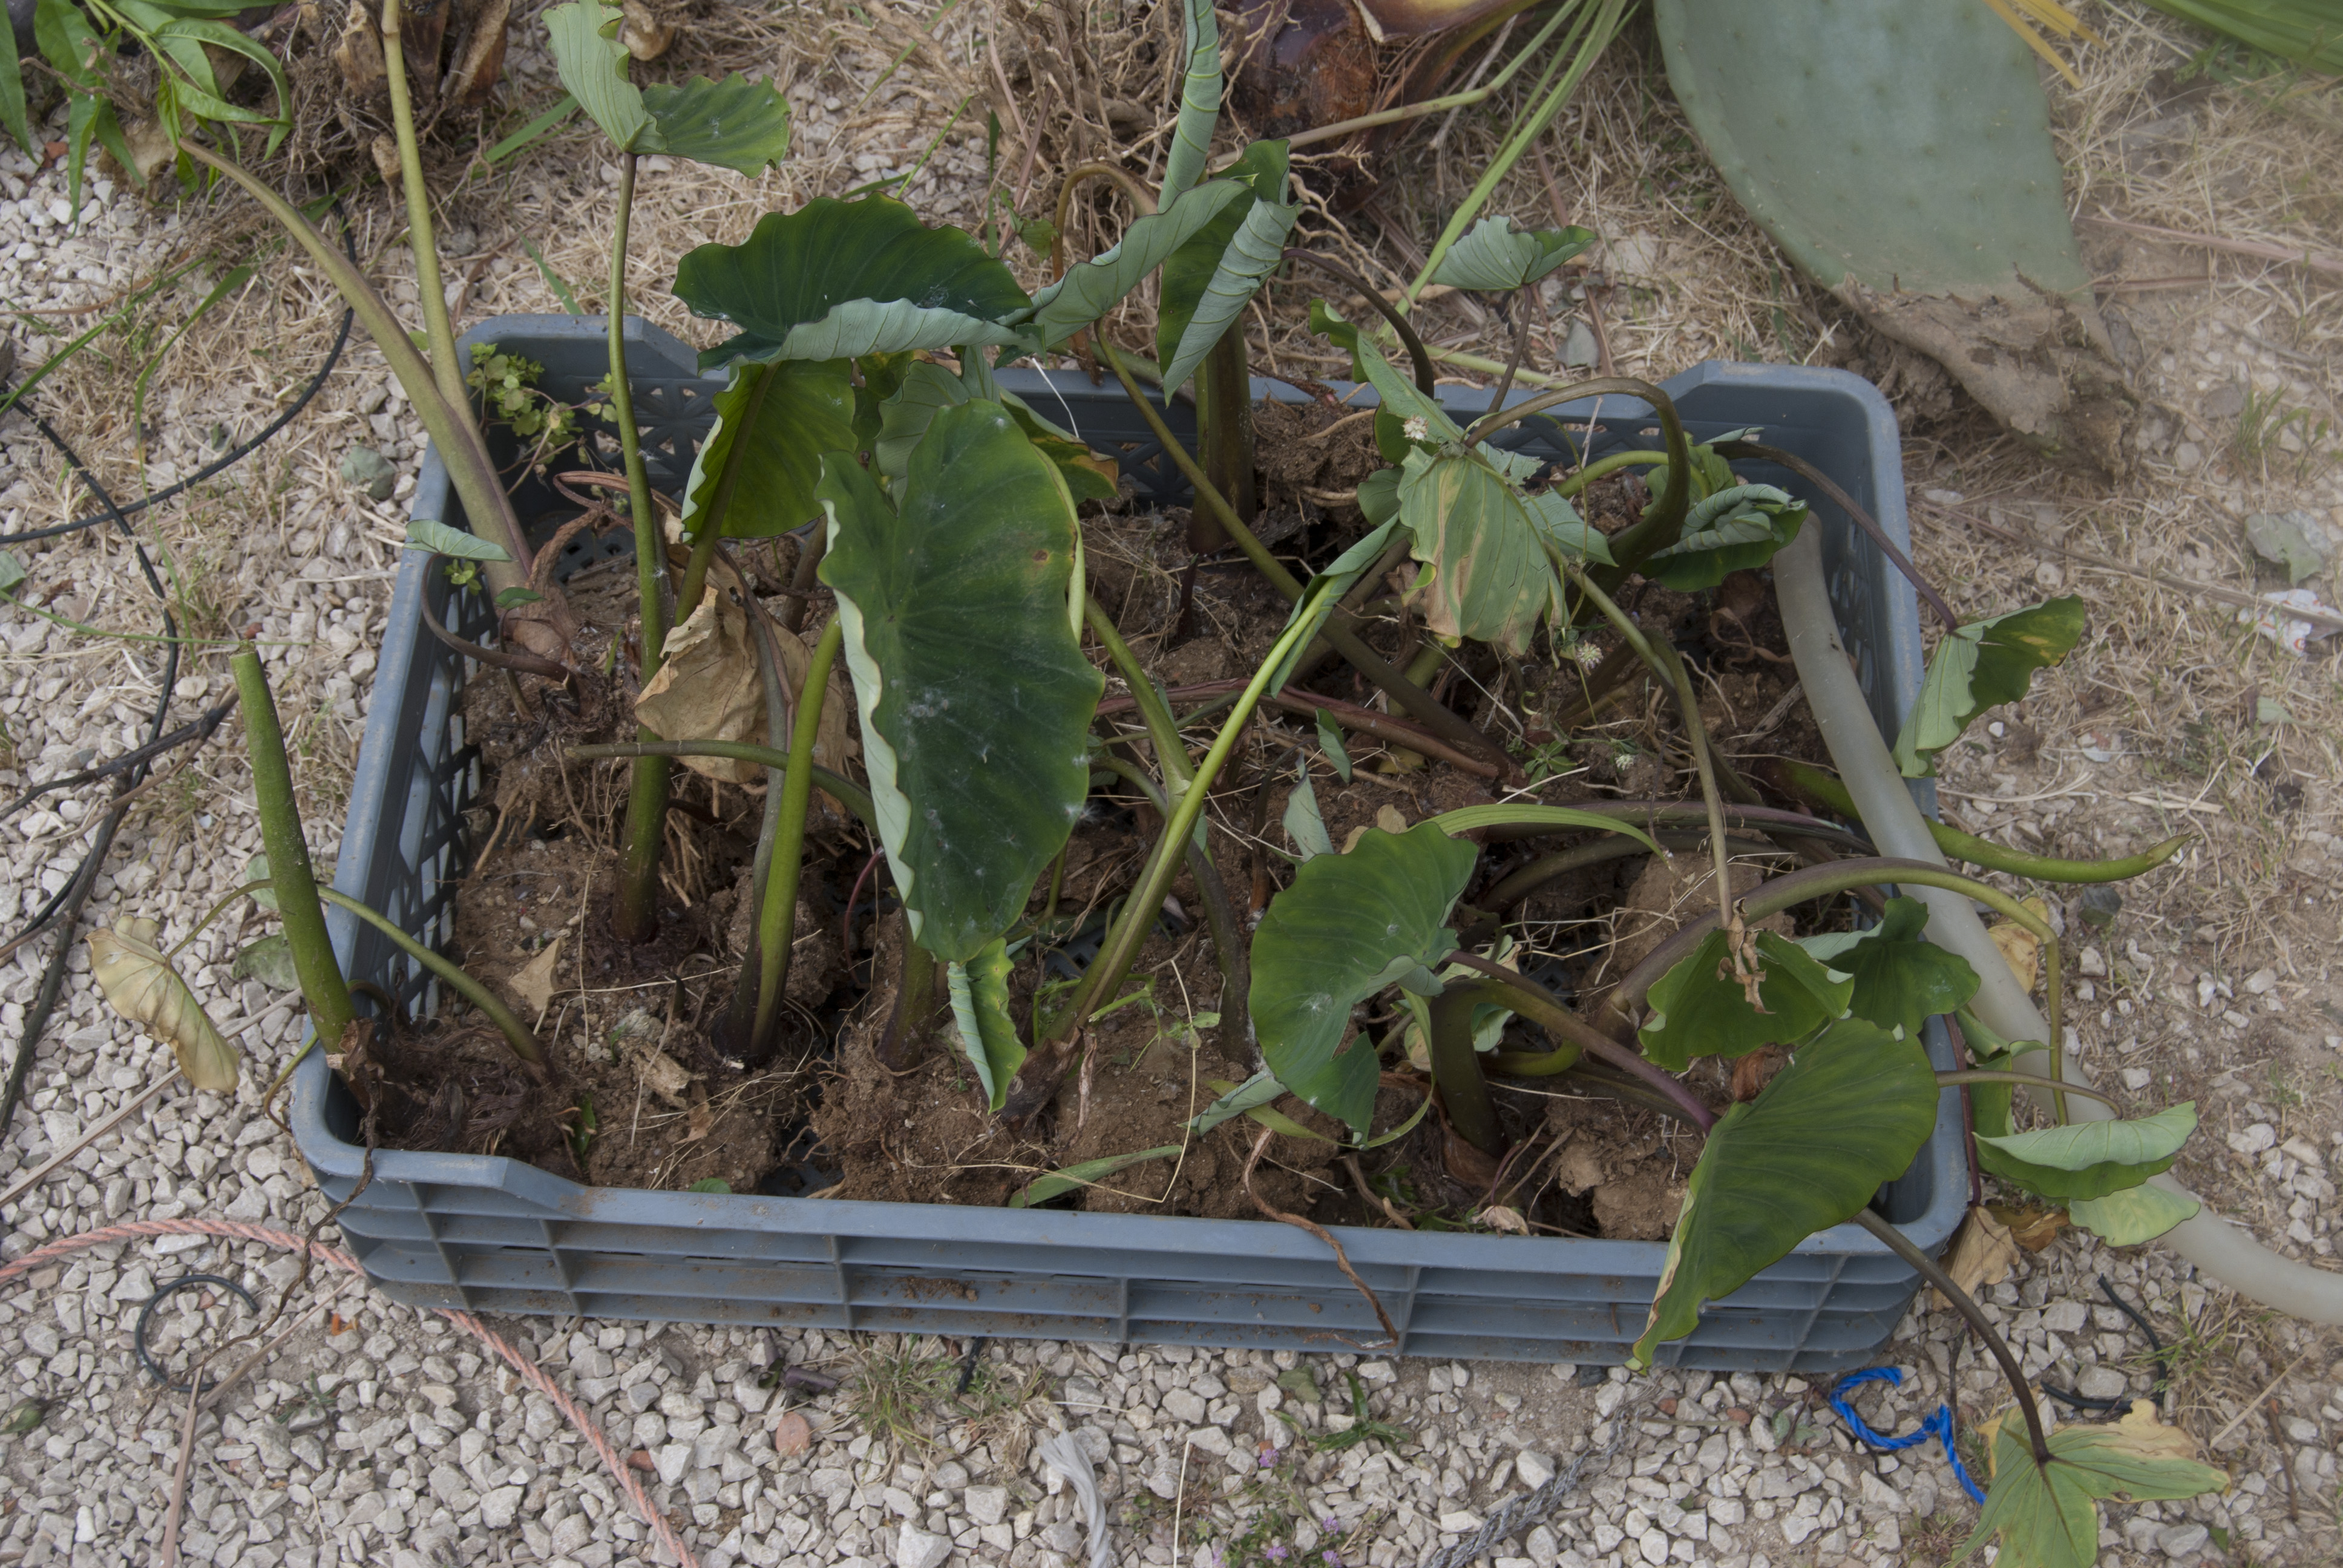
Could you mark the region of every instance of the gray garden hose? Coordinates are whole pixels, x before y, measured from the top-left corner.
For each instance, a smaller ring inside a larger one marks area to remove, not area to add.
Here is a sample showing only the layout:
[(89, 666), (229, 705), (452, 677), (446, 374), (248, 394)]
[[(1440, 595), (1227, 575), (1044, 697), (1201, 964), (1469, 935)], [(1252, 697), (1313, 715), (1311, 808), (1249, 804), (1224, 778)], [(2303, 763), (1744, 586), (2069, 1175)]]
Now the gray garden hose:
[[(1946, 863), (1891, 757), (1842, 646), (1825, 588), (1817, 528), (1809, 527), (1775, 558), (1775, 588), (1792, 655), (1817, 727), (1879, 854)], [(2160, 1240), (2204, 1273), (2254, 1301), (2308, 1322), (2343, 1323), (2343, 1276), (2283, 1258), (2258, 1243), (2241, 1228), (2203, 1208)], [(1928, 905), (1930, 940), (1966, 959), (1982, 980), (1972, 1005), (1981, 1022), (2011, 1040), (2046, 1040), (2047, 1023), (2011, 974), (1966, 897), (1952, 890), (1904, 889)], [(2107, 1119), (2113, 1111), (2079, 1096), (2069, 1096), (2070, 1115), (2078, 1120)], [(2062, 1053), (2066, 1078), (2087, 1084), (2088, 1079), (2070, 1053)], [(2025, 1071), (2047, 1073), (2046, 1053), (2036, 1053), (2016, 1064)], [(2179, 1196), (2196, 1198), (2167, 1174), (2152, 1180)]]

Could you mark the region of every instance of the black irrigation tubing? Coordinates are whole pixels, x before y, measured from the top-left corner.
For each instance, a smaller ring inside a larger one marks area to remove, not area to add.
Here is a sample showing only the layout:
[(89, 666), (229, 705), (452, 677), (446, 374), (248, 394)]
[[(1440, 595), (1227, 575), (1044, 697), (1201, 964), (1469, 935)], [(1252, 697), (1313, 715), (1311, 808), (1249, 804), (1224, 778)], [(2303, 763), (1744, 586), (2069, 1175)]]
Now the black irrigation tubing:
[[(96, 512), (52, 528), (0, 538), (0, 544), (28, 542), (69, 534), (108, 519), (131, 544), (143, 575), (162, 607), (166, 636), (164, 666), (143, 759), (116, 775), (116, 804), (108, 809), (72, 878), (49, 899), (16, 935), (0, 946), (0, 955), (12, 953), (53, 928), (62, 927), (0, 1091), (0, 1139), (6, 1137), (40, 1040), (60, 997), (75, 929), (124, 819), (123, 799), (147, 779), (151, 758), (160, 752), (179, 668), (179, 628), (167, 593), (128, 518), (242, 460), (284, 428), (320, 391), (346, 347), (355, 315), (347, 308), (328, 355), (298, 399), (257, 434), (184, 482), (123, 508), (54, 427), (30, 406), (18, 406), (85, 485), (99, 507)], [(345, 249), (355, 259), (355, 234), (345, 226)]]
[[(2151, 1358), (2158, 1369), (2151, 1392), (2160, 1400), (2167, 1389), (2169, 1380), (2168, 1353), (2161, 1340), (2145, 1316), (2118, 1294), (2104, 1274), (2097, 1279), (2103, 1295), (2144, 1333), (2151, 1345)], [(2129, 1410), (2136, 1397), (2127, 1391), (2123, 1395), (2103, 1398), (2064, 1390), (2042, 1383), (2040, 1392), (2075, 1409), (2102, 1412), (2111, 1419)]]
[[(124, 519), (187, 491), (244, 459), (281, 432), (321, 391), (347, 347), (354, 324), (354, 310), (346, 308), (334, 341), (322, 365), (297, 398), (255, 435), (188, 477), (125, 506), (108, 505), (66, 523), (15, 534), (0, 535), (0, 546), (31, 543), (80, 532), (103, 521)], [(354, 230), (345, 229), (345, 251), (355, 260)]]

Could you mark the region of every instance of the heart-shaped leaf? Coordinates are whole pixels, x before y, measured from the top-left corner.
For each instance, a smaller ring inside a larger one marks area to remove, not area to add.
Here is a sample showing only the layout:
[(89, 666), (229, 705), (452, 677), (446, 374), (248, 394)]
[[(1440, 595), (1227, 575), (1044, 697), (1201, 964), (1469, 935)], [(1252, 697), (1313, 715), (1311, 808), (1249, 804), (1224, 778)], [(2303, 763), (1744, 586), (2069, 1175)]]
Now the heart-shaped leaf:
[(741, 359), (729, 366), (729, 384), (709, 399), (716, 419), (699, 449), (685, 489), (681, 526), (686, 538), (694, 538), (719, 490), (728, 462), (740, 467), (719, 525), (723, 538), (765, 538), (789, 531), (821, 514), (816, 493), (826, 452), (856, 450), (854, 392), (847, 361), (784, 360), (769, 364)]
[(1567, 557), (1608, 562), (1611, 556), (1601, 534), (1583, 524), (1567, 499), (1549, 491), (1527, 497), (1480, 456), (1447, 448), (1434, 455), (1414, 447), (1405, 456), (1398, 492), (1401, 523), (1411, 534), (1411, 554), (1433, 568), (1421, 607), (1429, 628), (1441, 636), (1484, 641), (1514, 657), (1524, 652), (1541, 618), (1561, 611), (1561, 581), (1546, 552), (1549, 545)]
[(1226, 206), (1163, 262), (1157, 349), (1167, 390), (1182, 386), (1236, 319), (1269, 274), (1280, 265), (1285, 242), (1301, 210), (1286, 200), (1287, 158), (1284, 141), (1252, 143), (1223, 177), (1252, 190), (1254, 199)]
[(280, 991), (295, 991), (301, 989), (287, 935), (281, 931), (256, 940), (239, 951), (231, 964), (231, 976), (236, 979), (256, 979), (270, 989)]
[(2024, 1424), (2012, 1412), (2002, 1418), (1991, 1442), (1992, 1482), (1974, 1531), (1955, 1560), (1966, 1559), (1998, 1534), (2001, 1543), (1996, 1568), (2090, 1568), (2100, 1560), (2098, 1500), (2114, 1496), (2132, 1501), (2182, 1499), (2226, 1489), (2228, 1474), (2197, 1460), (2196, 1441), (2184, 1430), (2160, 1424), (2149, 1402), (2141, 1401), (2116, 1425), (2072, 1424), (2062, 1426), (2046, 1440), (2053, 1458), (2046, 1466), (2036, 1462)]
[(1639, 1031), (1644, 1056), (1670, 1070), (1682, 1070), (1694, 1056), (1740, 1057), (1768, 1044), (1796, 1042), (1824, 1024), (1845, 1018), (1854, 985), (1852, 978), (1823, 965), (1792, 940), (1766, 930), (1755, 932), (1755, 967), (1764, 973), (1759, 990), (1765, 1011), (1753, 1008), (1733, 970), (1727, 936), (1714, 930), (1695, 949), (1653, 984), (1647, 995), (1652, 1015)]
[(1072, 501), (1056, 468), (1029, 442), (1002, 405), (980, 399), (940, 412), (911, 456), (898, 509), (858, 462), (831, 457), (820, 490), (830, 532), (820, 579), (836, 589), (882, 842), (916, 937), (927, 950), (950, 961), (969, 961), (1021, 913), (1035, 878), (1064, 844), (1089, 789), (1084, 735), (1104, 683), (1081, 652), (1073, 576), (1079, 538)]
[[(1374, 426), (1379, 448), (1388, 462), (1399, 465), (1415, 444), (1433, 446), (1460, 438), (1463, 431), (1434, 400), (1390, 365), (1371, 339), (1319, 300), (1312, 301), (1310, 329), (1352, 355), (1352, 379), (1369, 382), (1380, 399)], [(1422, 420), (1417, 434), (1410, 434), (1410, 421)]]
[(1510, 216), (1482, 217), (1443, 256), (1430, 281), (1461, 289), (1493, 292), (1513, 290), (1539, 279), (1590, 247), (1598, 237), (1593, 231), (1574, 226), (1559, 229), (1515, 230)]
[(2157, 1238), (2197, 1213), (2202, 1206), (2197, 1201), (2149, 1181), (2094, 1199), (2071, 1201), (2067, 1206), (2068, 1220), (2116, 1246), (2136, 1245)]
[(1732, 485), (1698, 502), (1688, 514), (1677, 542), (1650, 557), (1642, 570), (1680, 593), (1716, 587), (1729, 573), (1762, 567), (1792, 540), (1808, 513), (1806, 504), (1771, 486)]
[(197, 1089), (222, 1093), (233, 1091), (238, 1077), (238, 1054), (211, 1021), (186, 983), (152, 942), (158, 927), (152, 920), (131, 919), (110, 930), (95, 930), (86, 938), (93, 978), (107, 1001), (119, 1014), (173, 1047), (182, 1071)]
[(2193, 1101), (2180, 1103), (2142, 1119), (2084, 1121), (1996, 1137), (1980, 1135), (1976, 1140), (1978, 1161), (1986, 1170), (2041, 1196), (2058, 1199), (2097, 1199), (2137, 1186), (2170, 1167), (2198, 1121)]
[(962, 1049), (985, 1091), (990, 1110), (997, 1111), (1002, 1107), (1011, 1084), (1028, 1053), (1008, 1009), (1008, 978), (1011, 965), (1003, 941), (996, 937), (964, 962), (955, 960), (947, 965), (947, 986)]
[(1891, 898), (1880, 923), (1865, 932), (1825, 934), (1800, 940), (1799, 947), (1832, 970), (1849, 975), (1855, 983), (1848, 1006), (1852, 1014), (1906, 1036), (1916, 1035), (1926, 1018), (1949, 1013), (1966, 1003), (1979, 987), (1978, 976), (1963, 958), (1924, 940), (1928, 908), (1916, 899)]
[(1932, 657), (1921, 693), (1895, 745), (1895, 757), (1906, 777), (1933, 776), (1935, 755), (1956, 740), (1977, 712), (2025, 697), (2035, 671), (2058, 664), (2078, 641), (2087, 624), (2083, 600), (2070, 596), (1962, 627), (1946, 636)]
[(788, 150), (789, 106), (769, 84), (733, 75), (718, 83), (696, 76), (680, 85), (659, 84), (638, 89), (628, 77), (629, 53), (617, 36), (622, 21), (621, 7), (597, 0), (571, 0), (545, 13), (558, 72), (564, 85), (621, 152), (681, 156), (752, 176), (780, 161)]
[(1027, 326), (1042, 349), (1055, 347), (1105, 315), (1227, 208), (1253, 201), (1252, 187), (1242, 180), (1216, 179), (1185, 192), (1161, 211), (1134, 220), (1115, 246), (1089, 261), (1072, 266), (1062, 277), (1036, 292)]
[(1437, 964), (1455, 947), (1455, 935), (1443, 923), (1478, 859), (1475, 846), (1423, 822), (1402, 835), (1370, 828), (1349, 853), (1317, 855), (1302, 865), (1293, 883), (1273, 899), (1253, 940), (1249, 1003), (1266, 1065), (1293, 1093), (1366, 1138), (1378, 1080), (1376, 1051), (1364, 1037), (1351, 1039), (1350, 1010), (1388, 985)]
[(1881, 1185), (1906, 1171), (1935, 1125), (1939, 1092), (1934, 1073), (1916, 1040), (1896, 1040), (1869, 1023), (1847, 1020), (1801, 1048), (1752, 1102), (1734, 1105), (1711, 1131), (1691, 1178), (1646, 1325), (1629, 1354), (1631, 1367), (1648, 1368), (1656, 1344), (1683, 1337), (1696, 1328), (1702, 1302), (1725, 1298), (1814, 1233), (1845, 1221), (1865, 1207)]
[(739, 334), (699, 357), (703, 371), (735, 358), (823, 360), (966, 346), (1006, 345), (1021, 340), (1018, 328), (1002, 323), (1023, 313), (1031, 304), (1010, 273), (971, 236), (953, 227), (930, 228), (900, 202), (875, 196), (851, 202), (821, 197), (793, 213), (767, 215), (741, 246), (703, 245), (684, 255), (673, 291), (694, 314), (733, 323)]

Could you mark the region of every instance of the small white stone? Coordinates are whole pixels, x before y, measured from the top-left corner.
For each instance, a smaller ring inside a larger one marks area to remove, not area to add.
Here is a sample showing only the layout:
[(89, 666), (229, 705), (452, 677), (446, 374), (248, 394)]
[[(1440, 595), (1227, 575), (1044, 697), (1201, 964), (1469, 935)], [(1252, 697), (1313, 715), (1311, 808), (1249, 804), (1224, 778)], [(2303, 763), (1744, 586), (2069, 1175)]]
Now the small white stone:
[(674, 1442), (659, 1447), (652, 1455), (661, 1483), (671, 1486), (677, 1484), (690, 1469), (694, 1450), (690, 1442)]
[(952, 1543), (948, 1537), (926, 1533), (907, 1523), (901, 1528), (896, 1543), (895, 1562), (897, 1568), (939, 1568), (952, 1551)]
[(1443, 1511), (1438, 1517), (1439, 1529), (1444, 1533), (1463, 1533), (1479, 1530), (1482, 1521), (1478, 1515), (1467, 1510), (1457, 1509)]
[(969, 1486), (963, 1495), (963, 1507), (967, 1516), (980, 1526), (999, 1525), (1006, 1515), (1009, 1499), (1007, 1488), (999, 1486)]
[(524, 1487), (510, 1485), (491, 1490), (481, 1496), (482, 1523), (489, 1528), (501, 1529), (509, 1527), (514, 1522), (524, 1494)]
[(2227, 1142), (2233, 1151), (2242, 1155), (2250, 1156), (2258, 1155), (2274, 1147), (2278, 1141), (2275, 1129), (2267, 1123), (2258, 1122), (2249, 1125), (2240, 1131), (2228, 1136)]
[(1554, 1465), (1546, 1457), (1532, 1451), (1523, 1450), (1517, 1454), (1514, 1461), (1514, 1473), (1524, 1487), (1534, 1490), (1545, 1484), (1554, 1474)]
[(2209, 1541), (2209, 1531), (2202, 1523), (2190, 1522), (2167, 1527), (2156, 1533), (2157, 1546), (2167, 1557), (2177, 1559), (2184, 1558), (2202, 1549)]
[(2275, 969), (2265, 967), (2255, 971), (2244, 980), (2242, 988), (2247, 993), (2253, 995), (2265, 995), (2274, 989), (2278, 980)]

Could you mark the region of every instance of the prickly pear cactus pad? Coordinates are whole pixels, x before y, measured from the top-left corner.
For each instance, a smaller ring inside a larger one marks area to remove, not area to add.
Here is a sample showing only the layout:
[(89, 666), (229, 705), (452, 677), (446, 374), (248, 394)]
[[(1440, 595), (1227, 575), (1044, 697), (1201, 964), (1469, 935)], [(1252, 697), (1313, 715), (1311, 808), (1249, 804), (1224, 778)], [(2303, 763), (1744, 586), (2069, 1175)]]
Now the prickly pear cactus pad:
[(1803, 271), (1836, 293), (1886, 335), (1936, 357), (1982, 403), (2023, 436), (2113, 467), (2126, 407), (2068, 217), (2035, 56), (1986, 4), (1923, 0), (1656, 0), (1656, 16), (1672, 85), (1703, 143), (1736, 197)]

